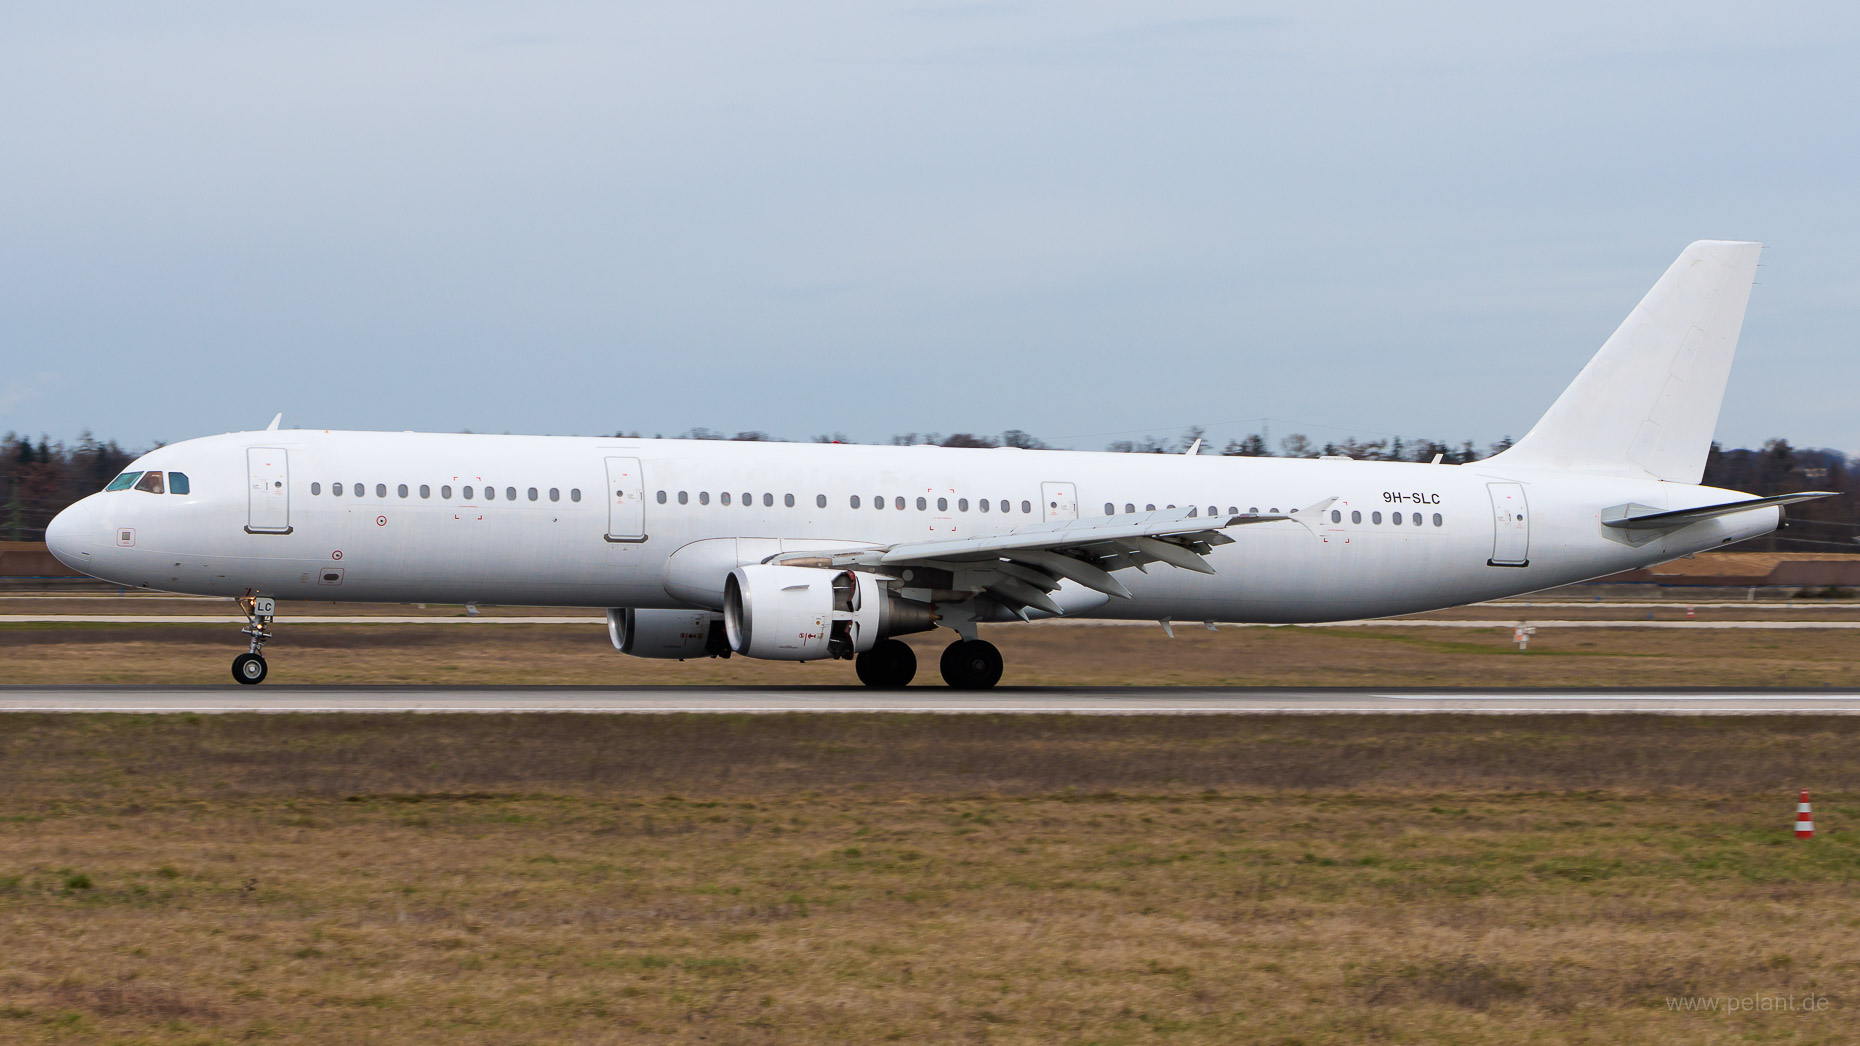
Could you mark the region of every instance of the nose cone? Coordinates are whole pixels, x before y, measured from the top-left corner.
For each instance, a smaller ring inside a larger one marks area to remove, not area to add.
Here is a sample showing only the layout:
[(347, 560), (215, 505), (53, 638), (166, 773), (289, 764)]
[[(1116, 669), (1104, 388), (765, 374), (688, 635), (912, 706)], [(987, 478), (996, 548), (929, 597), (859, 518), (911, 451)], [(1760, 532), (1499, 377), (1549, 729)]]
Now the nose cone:
[(93, 535), (93, 508), (87, 498), (59, 512), (46, 527), (45, 538), (48, 549), (59, 561), (69, 568), (86, 573), (90, 572), (89, 553)]

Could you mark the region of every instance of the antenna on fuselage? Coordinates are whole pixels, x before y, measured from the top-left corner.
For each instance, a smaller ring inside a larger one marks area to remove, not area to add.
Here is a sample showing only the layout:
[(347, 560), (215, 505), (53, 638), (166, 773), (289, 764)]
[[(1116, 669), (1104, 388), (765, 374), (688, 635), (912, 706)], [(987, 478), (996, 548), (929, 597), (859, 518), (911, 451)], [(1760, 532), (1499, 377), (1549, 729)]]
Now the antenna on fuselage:
[(265, 431), (274, 431), (278, 429), (281, 423), (282, 413), (278, 412), (271, 420), (269, 424), (265, 427)]

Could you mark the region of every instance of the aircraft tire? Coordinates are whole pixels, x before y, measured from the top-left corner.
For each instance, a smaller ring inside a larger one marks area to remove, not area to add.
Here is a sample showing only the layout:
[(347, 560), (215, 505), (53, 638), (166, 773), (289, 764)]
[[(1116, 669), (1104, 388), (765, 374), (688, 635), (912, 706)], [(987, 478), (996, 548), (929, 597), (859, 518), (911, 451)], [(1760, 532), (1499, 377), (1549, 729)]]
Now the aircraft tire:
[(268, 674), (268, 665), (261, 655), (254, 653), (244, 653), (235, 658), (232, 665), (232, 676), (240, 684), (255, 685), (262, 682)]
[(914, 677), (917, 665), (915, 653), (907, 644), (895, 639), (882, 639), (872, 649), (858, 655), (855, 661), (855, 673), (865, 686), (877, 688), (901, 688), (907, 686)]
[(992, 644), (982, 640), (965, 640), (952, 643), (944, 652), (940, 661), (941, 674), (949, 687), (961, 689), (987, 689), (995, 686), (1003, 675), (1004, 663), (998, 649)]

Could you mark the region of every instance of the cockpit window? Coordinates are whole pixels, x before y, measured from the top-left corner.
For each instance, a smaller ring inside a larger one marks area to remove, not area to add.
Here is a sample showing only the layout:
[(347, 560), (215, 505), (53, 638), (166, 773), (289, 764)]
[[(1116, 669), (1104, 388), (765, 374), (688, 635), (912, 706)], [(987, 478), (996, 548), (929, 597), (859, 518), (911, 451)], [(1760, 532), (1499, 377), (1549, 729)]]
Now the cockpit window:
[(135, 483), (134, 489), (141, 491), (158, 494), (165, 493), (162, 471), (148, 471), (143, 474), (141, 479)]
[(129, 489), (143, 473), (138, 472), (126, 472), (121, 474), (108, 484), (104, 490), (108, 491), (117, 491)]
[(179, 495), (190, 495), (190, 482), (185, 473), (170, 471), (168, 475), (168, 483), (169, 493)]

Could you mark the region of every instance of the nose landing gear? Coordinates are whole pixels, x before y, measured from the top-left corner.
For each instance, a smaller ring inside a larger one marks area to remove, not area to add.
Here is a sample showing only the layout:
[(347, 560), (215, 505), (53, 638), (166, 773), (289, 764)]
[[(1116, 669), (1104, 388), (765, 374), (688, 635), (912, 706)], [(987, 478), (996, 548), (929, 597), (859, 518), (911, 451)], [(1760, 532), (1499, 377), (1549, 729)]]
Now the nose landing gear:
[(261, 647), (272, 637), (270, 627), (275, 611), (275, 602), (272, 597), (248, 596), (236, 600), (250, 623), (241, 632), (251, 637), (249, 652), (235, 658), (232, 665), (232, 677), (241, 684), (255, 685), (263, 681), (269, 672)]

